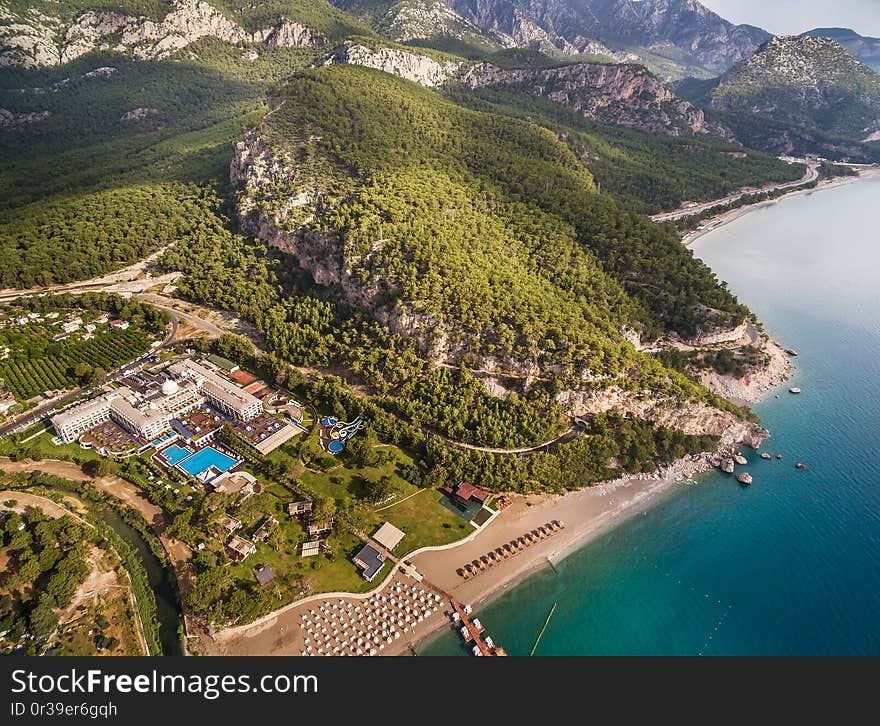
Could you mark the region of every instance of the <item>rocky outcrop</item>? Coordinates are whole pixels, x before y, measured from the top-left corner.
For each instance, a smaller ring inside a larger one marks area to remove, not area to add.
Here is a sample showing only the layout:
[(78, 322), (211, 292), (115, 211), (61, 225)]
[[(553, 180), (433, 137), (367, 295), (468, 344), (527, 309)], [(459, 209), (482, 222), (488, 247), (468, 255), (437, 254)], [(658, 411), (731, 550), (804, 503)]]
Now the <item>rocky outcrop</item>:
[(791, 377), (794, 367), (789, 357), (776, 341), (765, 339), (759, 347), (766, 357), (766, 363), (744, 376), (723, 375), (713, 370), (700, 370), (698, 376), (700, 382), (710, 390), (728, 400), (741, 404), (753, 403)]
[(715, 72), (723, 71), (752, 53), (770, 35), (761, 29), (746, 25), (733, 25), (695, 0), (581, 0), (575, 3), (563, 0), (446, 0), (458, 13), (482, 28), (489, 28), (516, 38), (520, 44), (534, 46), (536, 38), (547, 38), (552, 45), (564, 51), (573, 48), (577, 52), (584, 52), (589, 43), (597, 41), (617, 47), (640, 47), (670, 58), (688, 58)]
[(436, 87), (445, 83), (459, 72), (463, 64), (456, 62), (442, 62), (421, 54), (388, 47), (370, 48), (361, 44), (347, 43), (338, 47), (326, 58), (322, 61), (320, 65), (341, 64), (356, 65), (381, 70), (401, 77), (427, 87)]
[(684, 341), (688, 346), (697, 347), (716, 345), (727, 343), (734, 343), (740, 341), (746, 335), (748, 328), (748, 323), (744, 321), (740, 324), (731, 328), (715, 329), (711, 329), (699, 332), (693, 337)]
[(42, 121), (50, 117), (52, 113), (48, 111), (25, 113), (16, 113), (0, 107), (0, 127), (12, 127), (24, 124), (29, 124)]
[(139, 107), (123, 113), (119, 120), (124, 121), (137, 121), (159, 116), (160, 114), (159, 109), (148, 107)]
[(722, 449), (742, 444), (757, 448), (768, 435), (767, 431), (756, 424), (741, 419), (732, 413), (715, 408), (704, 403), (685, 402), (674, 399), (661, 400), (644, 393), (630, 391), (617, 387), (610, 387), (599, 391), (565, 391), (557, 394), (556, 399), (572, 416), (583, 417), (598, 413), (609, 412), (645, 419), (656, 425), (692, 435), (709, 435), (718, 437)]
[(133, 16), (106, 10), (88, 10), (77, 17), (72, 23), (66, 24), (60, 19), (37, 15), (28, 15), (14, 23), (0, 26), (0, 65), (20, 65), (26, 67), (42, 67), (63, 64), (92, 51), (116, 51), (141, 60), (157, 60), (166, 58), (201, 38), (211, 37), (235, 44), (261, 44), (286, 47), (323, 46), (324, 38), (301, 24), (282, 19), (272, 26), (251, 33), (229, 19), (213, 6), (202, 0), (174, 0), (167, 15), (158, 21), (141, 16)]
[(587, 117), (601, 122), (636, 128), (650, 132), (677, 135), (684, 133), (710, 133), (729, 138), (730, 134), (723, 127), (707, 122), (702, 110), (679, 97), (642, 66), (624, 64), (614, 65), (581, 63), (546, 69), (522, 69), (506, 70), (487, 63), (481, 63), (468, 70), (460, 80), (471, 88), (498, 86), (509, 87), (546, 97)]

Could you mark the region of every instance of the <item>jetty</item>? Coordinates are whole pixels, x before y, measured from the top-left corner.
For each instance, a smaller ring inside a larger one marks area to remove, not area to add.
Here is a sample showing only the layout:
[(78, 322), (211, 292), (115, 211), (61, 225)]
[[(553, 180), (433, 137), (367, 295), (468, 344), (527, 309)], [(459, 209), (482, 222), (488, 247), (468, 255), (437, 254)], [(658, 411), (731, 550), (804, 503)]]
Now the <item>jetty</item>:
[(451, 602), (453, 609), (452, 621), (459, 626), (459, 632), (467, 645), (473, 642), (472, 652), (476, 656), (506, 656), (506, 652), (492, 641), (491, 637), (483, 635), (485, 629), (478, 618), (471, 619), (471, 606), (463, 605), (451, 597)]

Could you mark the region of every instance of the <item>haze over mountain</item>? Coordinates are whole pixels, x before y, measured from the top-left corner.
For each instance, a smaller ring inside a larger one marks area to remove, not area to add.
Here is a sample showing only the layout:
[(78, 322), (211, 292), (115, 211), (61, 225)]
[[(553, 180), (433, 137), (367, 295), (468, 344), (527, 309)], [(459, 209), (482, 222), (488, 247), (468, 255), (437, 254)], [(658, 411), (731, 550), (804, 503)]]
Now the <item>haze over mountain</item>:
[[(730, 118), (736, 132), (746, 143), (779, 153), (801, 152), (808, 149), (834, 156), (864, 156), (850, 143), (872, 138), (880, 128), (880, 75), (856, 59), (839, 43), (824, 37), (788, 36), (771, 38), (755, 55), (736, 66), (722, 77), (719, 85), (711, 91), (710, 108), (723, 112)], [(815, 148), (809, 149), (810, 137)]]
[(856, 58), (876, 71), (880, 71), (880, 38), (862, 36), (852, 30), (844, 28), (818, 28), (801, 34), (807, 36), (830, 38), (838, 42)]

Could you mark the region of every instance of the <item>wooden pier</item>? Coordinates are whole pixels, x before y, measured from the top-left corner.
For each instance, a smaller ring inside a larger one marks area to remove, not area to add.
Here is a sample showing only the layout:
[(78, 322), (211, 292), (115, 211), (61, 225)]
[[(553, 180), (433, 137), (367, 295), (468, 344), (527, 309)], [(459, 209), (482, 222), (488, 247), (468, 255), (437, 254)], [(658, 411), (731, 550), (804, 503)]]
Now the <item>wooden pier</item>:
[(460, 628), (466, 628), (467, 632), (466, 638), (462, 632), (462, 634), (466, 643), (473, 641), (474, 645), (482, 656), (506, 656), (506, 652), (502, 648), (486, 642), (482, 635), (485, 629), (482, 624), (476, 625), (464, 608), (456, 599), (450, 598), (453, 609), (458, 616), (458, 620), (453, 621)]

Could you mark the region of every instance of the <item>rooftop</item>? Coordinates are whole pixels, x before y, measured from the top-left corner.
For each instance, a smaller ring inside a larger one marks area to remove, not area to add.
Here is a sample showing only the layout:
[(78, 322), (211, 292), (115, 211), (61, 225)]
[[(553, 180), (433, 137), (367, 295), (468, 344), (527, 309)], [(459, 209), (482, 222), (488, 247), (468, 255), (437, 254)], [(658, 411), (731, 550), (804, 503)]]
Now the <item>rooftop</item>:
[(492, 495), (490, 493), (475, 486), (467, 482), (461, 482), (451, 489), (456, 495), (465, 500), (474, 499), (483, 503)]
[(254, 574), (259, 584), (264, 585), (275, 579), (275, 575), (270, 566), (261, 563), (254, 568)]
[(390, 551), (394, 550), (405, 536), (404, 532), (388, 522), (384, 522), (373, 536), (374, 540)]
[(364, 578), (368, 581), (372, 581), (385, 564), (385, 557), (370, 545), (365, 545), (353, 558), (354, 563), (362, 567)]

